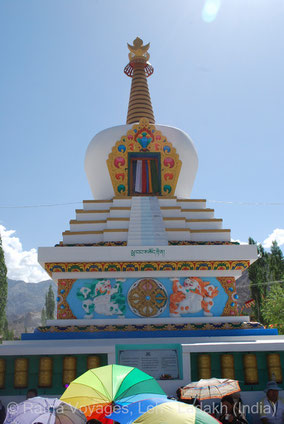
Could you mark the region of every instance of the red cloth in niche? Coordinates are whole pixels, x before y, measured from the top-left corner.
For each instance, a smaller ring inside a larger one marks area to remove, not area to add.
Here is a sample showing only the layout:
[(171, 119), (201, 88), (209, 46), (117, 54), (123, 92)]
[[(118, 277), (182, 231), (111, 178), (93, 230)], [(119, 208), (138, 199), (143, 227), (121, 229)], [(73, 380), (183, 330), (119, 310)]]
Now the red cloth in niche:
[(147, 172), (146, 167), (147, 165), (145, 160), (143, 160), (142, 163), (142, 193), (147, 193)]

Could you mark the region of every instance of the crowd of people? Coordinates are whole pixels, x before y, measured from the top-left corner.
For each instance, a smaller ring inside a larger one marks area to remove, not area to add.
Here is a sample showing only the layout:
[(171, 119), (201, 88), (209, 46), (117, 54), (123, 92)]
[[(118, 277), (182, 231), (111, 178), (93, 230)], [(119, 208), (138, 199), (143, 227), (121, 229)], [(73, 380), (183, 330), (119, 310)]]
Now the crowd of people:
[[(284, 424), (284, 403), (279, 398), (279, 391), (284, 390), (273, 381), (267, 383), (265, 391), (266, 397), (257, 404), (257, 410), (251, 413), (245, 407), (242, 402), (240, 392), (225, 396), (221, 400), (218, 408), (211, 411), (211, 415), (215, 417), (220, 423), (225, 424)], [(198, 408), (204, 408), (204, 404), (197, 398), (186, 399), (182, 398), (181, 392), (182, 386), (176, 390), (176, 400), (189, 404), (191, 404)], [(6, 415), (6, 411), (4, 406), (0, 400), (0, 424), (4, 423)], [(88, 420), (86, 424), (107, 424), (108, 422), (116, 423), (105, 418), (102, 421), (95, 419)], [(26, 399), (30, 399), (39, 395), (38, 394), (36, 389), (29, 389), (26, 395)], [(37, 424), (43, 424), (41, 423), (34, 423)]]

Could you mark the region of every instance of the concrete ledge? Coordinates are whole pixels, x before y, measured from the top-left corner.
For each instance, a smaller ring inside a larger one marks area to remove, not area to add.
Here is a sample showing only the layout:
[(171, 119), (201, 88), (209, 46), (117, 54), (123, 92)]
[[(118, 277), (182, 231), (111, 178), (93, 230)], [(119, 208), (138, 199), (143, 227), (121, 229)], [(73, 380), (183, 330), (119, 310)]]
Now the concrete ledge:
[[(141, 250), (141, 246), (97, 247), (86, 247), (82, 246), (66, 247), (40, 247), (38, 250), (38, 260), (42, 265), (47, 262), (90, 262), (99, 261), (104, 262), (108, 257), (108, 261), (154, 261), (159, 260), (160, 262), (169, 261), (209, 261), (220, 260), (224, 261), (229, 260), (235, 261), (244, 260), (250, 260), (252, 264), (257, 258), (257, 249), (255, 245), (192, 245), (184, 246), (154, 246), (164, 251), (164, 255), (159, 257), (149, 253), (144, 253), (134, 258), (131, 253), (133, 249)], [(153, 246), (143, 246), (143, 250), (153, 249)]]
[(137, 318), (129, 319), (121, 319), (117, 318), (113, 319), (73, 319), (62, 320), (64, 319), (56, 320), (47, 320), (46, 325), (49, 326), (63, 326), (61, 327), (77, 325), (80, 326), (113, 324), (117, 325), (132, 324), (171, 324), (194, 323), (230, 323), (249, 322), (250, 320), (249, 316), (223, 316), (219, 317), (203, 317), (181, 318), (174, 317), (168, 318), (153, 318), (141, 319)]

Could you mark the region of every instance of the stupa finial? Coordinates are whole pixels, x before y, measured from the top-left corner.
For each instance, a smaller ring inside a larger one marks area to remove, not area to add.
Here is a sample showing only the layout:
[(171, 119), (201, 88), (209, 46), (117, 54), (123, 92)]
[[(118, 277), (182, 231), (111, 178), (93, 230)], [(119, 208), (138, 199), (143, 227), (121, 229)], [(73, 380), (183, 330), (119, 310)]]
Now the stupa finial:
[(147, 61), (150, 57), (148, 50), (150, 46), (150, 43), (143, 45), (143, 40), (138, 37), (133, 41), (133, 45), (126, 43), (130, 52), (128, 56), (129, 58), (129, 62), (124, 69), (124, 73), (128, 76), (132, 78), (131, 90), (130, 95), (127, 118), (127, 124), (131, 124), (137, 122), (142, 118), (146, 118), (149, 119), (150, 123), (155, 123), (151, 100), (147, 82), (147, 78), (154, 72), (153, 66)]
[(150, 42), (144, 46), (143, 45), (143, 39), (142, 41), (139, 37), (135, 37), (137, 38), (133, 41), (133, 46), (128, 43), (127, 44), (130, 51), (129, 55), (128, 55), (130, 61), (142, 59), (143, 60), (148, 61), (150, 57), (148, 50), (150, 46)]

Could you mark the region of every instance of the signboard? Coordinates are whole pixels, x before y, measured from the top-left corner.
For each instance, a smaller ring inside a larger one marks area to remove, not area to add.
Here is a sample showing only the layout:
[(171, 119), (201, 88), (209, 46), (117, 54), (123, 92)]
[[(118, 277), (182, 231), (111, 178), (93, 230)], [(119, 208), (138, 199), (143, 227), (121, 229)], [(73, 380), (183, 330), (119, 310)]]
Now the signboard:
[(135, 349), (131, 346), (126, 346), (129, 347), (125, 349), (121, 347), (118, 351), (118, 363), (121, 365), (135, 367), (143, 371), (158, 380), (180, 379), (181, 378), (180, 374), (179, 353), (177, 348), (169, 348), (157, 349), (152, 347), (148, 349), (141, 346)]

